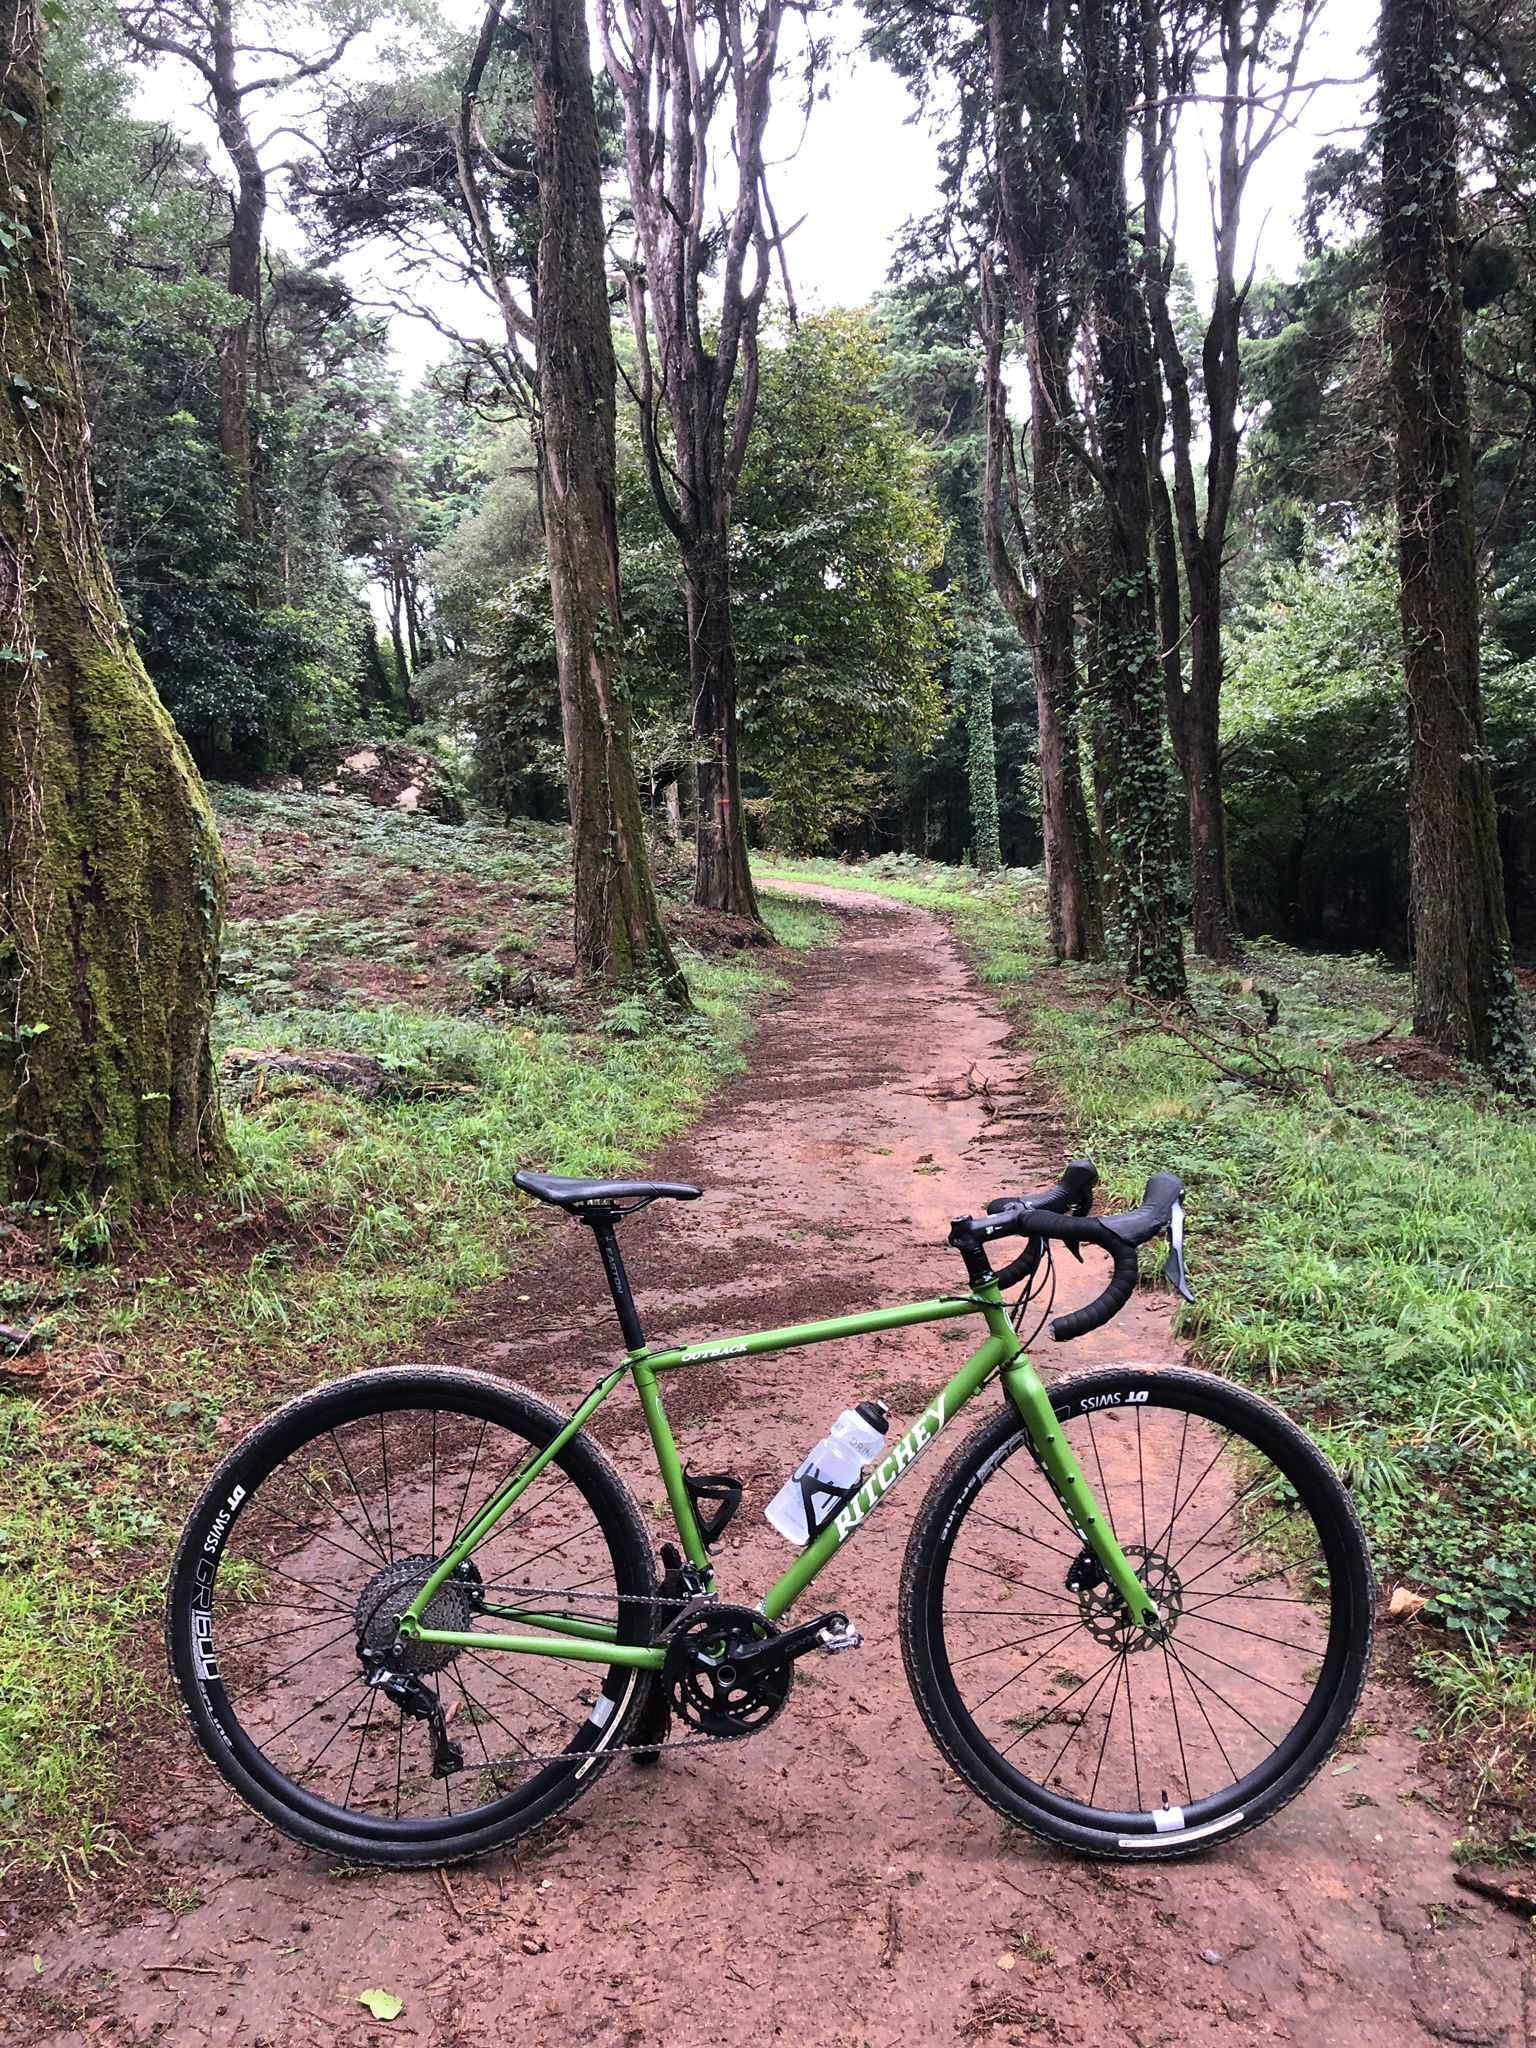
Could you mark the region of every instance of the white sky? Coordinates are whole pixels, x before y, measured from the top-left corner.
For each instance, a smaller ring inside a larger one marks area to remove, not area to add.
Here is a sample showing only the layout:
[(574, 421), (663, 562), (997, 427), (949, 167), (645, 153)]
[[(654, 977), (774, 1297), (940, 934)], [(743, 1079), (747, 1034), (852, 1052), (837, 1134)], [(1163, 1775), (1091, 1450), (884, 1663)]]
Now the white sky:
[[(905, 221), (930, 211), (937, 199), (937, 152), (933, 134), (916, 120), (903, 83), (859, 49), (857, 17), (841, 13), (829, 97), (815, 108), (799, 154), (773, 172), (772, 192), (781, 224), (802, 220), (788, 243), (792, 279), (803, 307), (864, 304), (885, 281), (894, 243)], [(1325, 139), (1350, 133), (1361, 119), (1363, 88), (1343, 83), (1314, 93), (1253, 175), (1246, 211), (1250, 254), (1256, 249), (1261, 272), (1292, 273), (1301, 255), (1295, 227), (1307, 167)], [(1215, 110), (1202, 107), (1181, 132), (1176, 178), (1180, 218), (1180, 254), (1199, 283), (1211, 274), (1204, 147)], [(1352, 79), (1366, 68), (1360, 51), (1375, 24), (1357, 0), (1331, 0), (1303, 62), (1302, 77)], [(210, 124), (198, 108), (196, 79), (174, 60), (163, 60), (155, 71), (141, 74), (138, 110), (196, 136), (222, 162)], [(412, 384), (447, 353), (447, 344), (424, 322), (396, 315), (390, 337), (402, 372)], [(452, 311), (456, 323), (494, 335), (497, 319), (491, 307), (468, 293)], [(768, 147), (791, 150), (801, 131), (798, 110), (786, 102), (777, 111)], [(275, 191), (268, 228), (271, 238), (297, 250), (300, 240)], [(264, 107), (257, 132), (294, 119), (313, 98), (312, 90), (288, 108)], [(478, 0), (447, 0), (450, 18), (479, 19)], [(347, 266), (354, 287), (366, 292), (367, 266)], [(269, 160), (282, 157), (281, 142), (268, 151)]]

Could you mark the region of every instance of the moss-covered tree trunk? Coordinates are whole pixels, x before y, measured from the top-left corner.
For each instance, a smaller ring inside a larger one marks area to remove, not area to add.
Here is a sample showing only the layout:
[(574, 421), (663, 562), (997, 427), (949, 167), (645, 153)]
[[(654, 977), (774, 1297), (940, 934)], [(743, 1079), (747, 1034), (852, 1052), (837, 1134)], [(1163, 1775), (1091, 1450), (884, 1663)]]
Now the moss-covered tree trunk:
[(1482, 723), (1470, 424), (1462, 323), (1453, 0), (1384, 0), (1381, 24), (1382, 239), (1385, 329), (1393, 397), (1399, 565), (1410, 739), (1408, 815), (1416, 1032), (1511, 1079), (1528, 1061), (1512, 967), (1494, 797)]
[(1164, 747), (1166, 715), (1157, 629), (1143, 339), (1147, 328), (1131, 241), (1125, 172), (1130, 92), (1134, 84), (1140, 22), (1124, 0), (1085, 0), (1078, 23), (1083, 97), (1082, 134), (1074, 174), (1094, 343), (1102, 560), (1085, 593), (1100, 666), (1094, 713), (1105, 753), (1104, 824), (1113, 868), (1114, 924), (1129, 979), (1161, 999), (1179, 999), (1185, 991), (1183, 948), (1174, 905), (1175, 863), (1170, 779)]
[(967, 792), (973, 862), (980, 873), (989, 874), (1001, 866), (1001, 854), (991, 650), (984, 622), (975, 609), (966, 609), (959, 618), (952, 673), (958, 686), (967, 734)]
[(686, 985), (664, 934), (652, 882), (631, 745), (631, 713), (619, 676), (620, 620), (616, 510), (615, 365), (607, 300), (598, 139), (586, 23), (580, 0), (531, 0), (528, 19), (534, 73), (536, 154), (541, 206), (538, 264), (537, 344), (544, 522), (550, 574), (575, 864), (575, 947), (581, 976), (608, 985), (658, 987), (676, 1001), (687, 1002)]
[(221, 930), (224, 871), (212, 815), (198, 776), (134, 649), (99, 541), (87, 461), (88, 438), (63, 259), (50, 190), (38, 0), (0, 0), (0, 217), (0, 642), (0, 827), (6, 851), (0, 877), (0, 1126), (6, 1190), (13, 1199), (80, 1193), (155, 1202), (222, 1169), (226, 1155), (208, 1040)]

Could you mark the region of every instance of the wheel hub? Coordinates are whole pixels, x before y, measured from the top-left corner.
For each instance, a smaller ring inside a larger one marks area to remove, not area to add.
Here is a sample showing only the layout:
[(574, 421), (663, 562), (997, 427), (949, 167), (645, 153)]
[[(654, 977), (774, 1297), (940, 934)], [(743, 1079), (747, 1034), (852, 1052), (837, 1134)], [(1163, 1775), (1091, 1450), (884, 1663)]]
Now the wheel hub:
[[(360, 1657), (367, 1651), (386, 1658), (396, 1671), (419, 1673), (443, 1670), (457, 1656), (457, 1647), (402, 1639), (396, 1652), (397, 1621), (440, 1563), (436, 1557), (416, 1556), (397, 1560), (374, 1573), (359, 1594), (354, 1615)], [(462, 1633), (468, 1629), (472, 1612), (469, 1585), (453, 1575), (435, 1593), (420, 1617), (424, 1628)]]
[(1183, 1610), (1183, 1585), (1170, 1560), (1162, 1553), (1145, 1545), (1122, 1545), (1124, 1555), (1159, 1611), (1161, 1627), (1154, 1633), (1133, 1622), (1118, 1592), (1105, 1579), (1095, 1559), (1091, 1576), (1074, 1568), (1079, 1609), (1085, 1627), (1098, 1642), (1120, 1651), (1136, 1651), (1154, 1648), (1169, 1636)]

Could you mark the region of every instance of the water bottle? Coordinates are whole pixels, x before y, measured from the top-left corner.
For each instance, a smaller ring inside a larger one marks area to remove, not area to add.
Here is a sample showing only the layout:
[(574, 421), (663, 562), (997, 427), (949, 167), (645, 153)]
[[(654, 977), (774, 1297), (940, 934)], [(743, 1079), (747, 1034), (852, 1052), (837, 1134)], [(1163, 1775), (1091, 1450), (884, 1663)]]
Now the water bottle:
[(795, 1547), (804, 1546), (857, 1491), (864, 1467), (881, 1454), (890, 1422), (889, 1410), (880, 1401), (868, 1400), (842, 1412), (826, 1434), (797, 1466), (764, 1511), (770, 1524)]

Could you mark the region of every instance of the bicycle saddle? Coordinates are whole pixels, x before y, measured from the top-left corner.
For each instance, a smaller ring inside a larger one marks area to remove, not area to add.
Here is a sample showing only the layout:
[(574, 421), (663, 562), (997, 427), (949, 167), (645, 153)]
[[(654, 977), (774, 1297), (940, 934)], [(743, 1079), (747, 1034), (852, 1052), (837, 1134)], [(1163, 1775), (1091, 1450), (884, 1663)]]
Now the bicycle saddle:
[(583, 1180), (518, 1170), (513, 1177), (515, 1186), (536, 1198), (567, 1209), (577, 1208), (590, 1204), (646, 1202), (660, 1198), (691, 1200), (699, 1198), (703, 1191), (696, 1185), (661, 1181), (623, 1180)]

